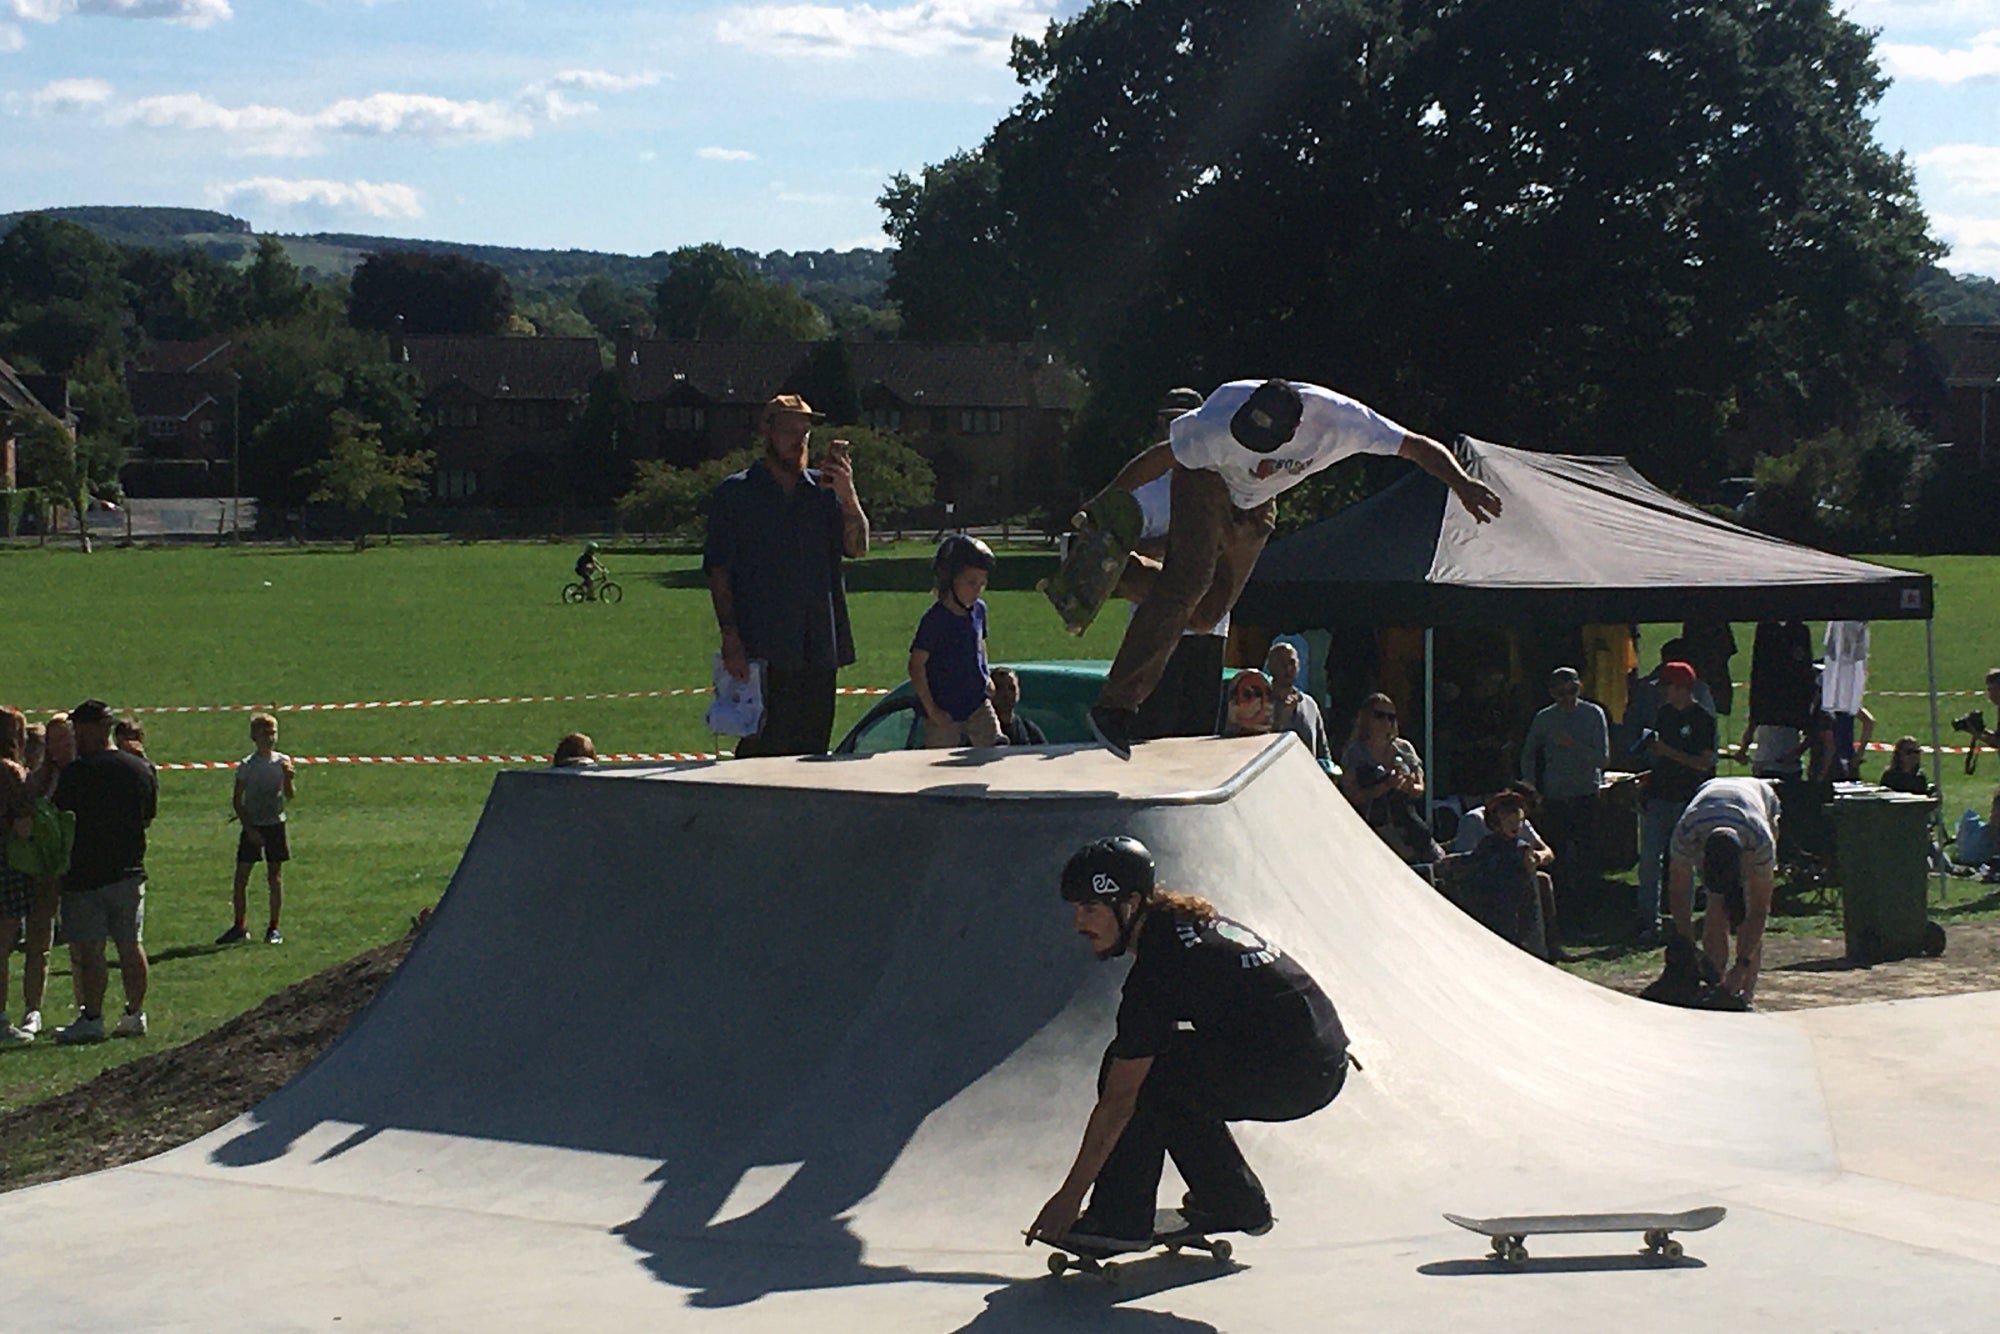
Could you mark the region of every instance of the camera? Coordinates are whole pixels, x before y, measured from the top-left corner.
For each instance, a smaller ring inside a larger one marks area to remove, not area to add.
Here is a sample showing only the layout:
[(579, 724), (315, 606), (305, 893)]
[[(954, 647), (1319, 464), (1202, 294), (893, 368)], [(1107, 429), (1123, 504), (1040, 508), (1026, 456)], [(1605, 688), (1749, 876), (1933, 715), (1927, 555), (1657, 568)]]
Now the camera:
[(1952, 721), (1951, 726), (1954, 730), (1976, 737), (1983, 735), (1987, 732), (1983, 711), (1975, 709)]

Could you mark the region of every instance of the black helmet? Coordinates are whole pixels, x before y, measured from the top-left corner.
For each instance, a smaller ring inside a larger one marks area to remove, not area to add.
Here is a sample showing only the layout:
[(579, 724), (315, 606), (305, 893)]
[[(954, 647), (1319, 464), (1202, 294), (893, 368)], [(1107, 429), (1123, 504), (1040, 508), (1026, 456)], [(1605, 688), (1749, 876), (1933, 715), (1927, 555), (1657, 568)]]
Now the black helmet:
[(1142, 901), (1151, 898), (1155, 883), (1155, 863), (1151, 852), (1136, 838), (1121, 835), (1098, 839), (1079, 849), (1066, 863), (1061, 877), (1061, 896), (1067, 902), (1111, 904), (1128, 894), (1137, 894)]
[(941, 590), (949, 587), (958, 574), (966, 568), (973, 567), (990, 572), (995, 566), (994, 553), (984, 541), (963, 533), (954, 533), (944, 539), (934, 557), (933, 569), (937, 587)]

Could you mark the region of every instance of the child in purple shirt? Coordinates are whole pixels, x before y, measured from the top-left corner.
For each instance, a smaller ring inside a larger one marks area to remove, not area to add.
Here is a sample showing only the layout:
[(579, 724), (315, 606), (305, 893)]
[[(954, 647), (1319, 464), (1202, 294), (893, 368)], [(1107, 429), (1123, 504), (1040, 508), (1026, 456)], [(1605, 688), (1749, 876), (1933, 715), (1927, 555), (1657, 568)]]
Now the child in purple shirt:
[(981, 597), (995, 558), (986, 543), (963, 534), (953, 534), (941, 544), (934, 560), (934, 587), (937, 600), (921, 619), (911, 646), (909, 677), (924, 718), (926, 748), (1001, 745), (1001, 729), (990, 699), (992, 688), (985, 652), (986, 606)]

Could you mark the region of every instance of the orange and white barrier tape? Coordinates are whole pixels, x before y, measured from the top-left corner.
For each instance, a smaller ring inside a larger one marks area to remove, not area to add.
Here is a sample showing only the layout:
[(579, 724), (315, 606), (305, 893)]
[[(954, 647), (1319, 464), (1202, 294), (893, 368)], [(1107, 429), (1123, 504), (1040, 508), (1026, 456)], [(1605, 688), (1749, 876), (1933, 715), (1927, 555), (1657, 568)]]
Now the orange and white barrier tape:
[[(214, 713), (356, 711), (457, 706), (534, 704), (649, 699), (713, 694), (713, 687), (690, 687), (641, 691), (581, 693), (577, 694), (359, 701), (330, 703), (140, 706), (117, 711), (126, 714), (210, 714)], [(889, 693), (888, 688), (840, 687), (834, 693), (851, 696), (881, 696)], [(30, 713), (55, 713), (60, 709), (37, 709)]]
[[(549, 755), (344, 756), (292, 757), (296, 766), (480, 765), (548, 765), (553, 759)], [(651, 763), (713, 761), (729, 757), (713, 753), (623, 753), (600, 755), (598, 761), (606, 763), (642, 762)], [(161, 763), (155, 767), (162, 771), (213, 771), (234, 769), (239, 761)]]

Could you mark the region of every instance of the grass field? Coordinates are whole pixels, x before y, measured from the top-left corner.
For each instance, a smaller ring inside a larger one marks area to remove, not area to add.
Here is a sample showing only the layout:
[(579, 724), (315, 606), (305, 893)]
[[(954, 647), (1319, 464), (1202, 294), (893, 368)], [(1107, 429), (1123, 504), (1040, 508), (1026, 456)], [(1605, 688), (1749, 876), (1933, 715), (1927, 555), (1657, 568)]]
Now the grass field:
[[(14, 548), (0, 552), (10, 615), (1, 697), (40, 715), (94, 694), (117, 708), (635, 691), (706, 684), (715, 634), (695, 557), (614, 553), (610, 562), (627, 595), (619, 607), (560, 605), (557, 595), (575, 553), (569, 546), (404, 542), (370, 551), (267, 549), (70, 550)], [(393, 937), (445, 887), (496, 772), (484, 766), (303, 768), (299, 778), (283, 947), (211, 945), (227, 922), (233, 842), (227, 772), (165, 772), (149, 858), (147, 943), (155, 963), (148, 1041), (59, 1050), (51, 1041), (0, 1055), (0, 1110), (45, 1096), (126, 1058), (198, 1035), (303, 977)], [(546, 753), (563, 731), (589, 731), (603, 752), (715, 750), (699, 696), (667, 699), (282, 714), (280, 747), (296, 756)], [(903, 678), (909, 633), (927, 604), (929, 545), (882, 549), (850, 572), (859, 662), (842, 675), (847, 686), (892, 686)], [(1051, 557), (1008, 555), (988, 596), (993, 655), (1000, 659), (1112, 657), (1124, 617), (1112, 614), (1082, 640), (1067, 637), (1032, 585)], [(2000, 656), (2000, 629), (1986, 613), (2000, 594), (2000, 560), (1956, 558), (1920, 562), (1939, 578), (1939, 681), (1948, 688), (1971, 687)], [(236, 760), (248, 749), (245, 713), (146, 714), (151, 756), (160, 763)], [(1870, 684), (1879, 690), (1923, 688), (1922, 624), (1878, 625)], [(1929, 730), (1921, 700), (1876, 702), (1884, 737)], [(1947, 771), (1950, 811), (1989, 795), (2000, 774), (1990, 759), (1976, 782)], [(66, 963), (46, 1004), (53, 1023), (70, 1012)], [(843, 697), (836, 735), (868, 708), (868, 698)], [(1739, 675), (1747, 674), (1750, 627), (1739, 627)], [(8, 1008), (20, 1012), (17, 969)], [(1972, 703), (1947, 700), (1947, 718)], [(262, 886), (253, 882), (253, 926)]]

